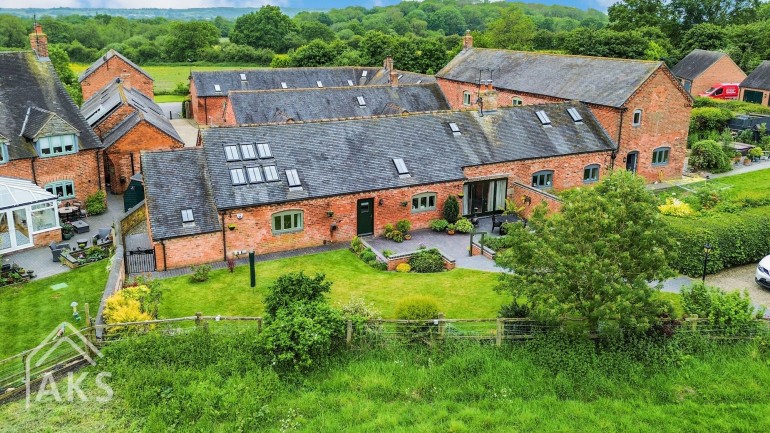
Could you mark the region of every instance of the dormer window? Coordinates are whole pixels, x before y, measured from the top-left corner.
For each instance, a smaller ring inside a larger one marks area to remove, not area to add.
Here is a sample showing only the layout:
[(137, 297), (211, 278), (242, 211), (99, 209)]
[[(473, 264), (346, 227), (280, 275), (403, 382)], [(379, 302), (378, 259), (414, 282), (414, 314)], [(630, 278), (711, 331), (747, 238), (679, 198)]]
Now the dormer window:
[(39, 138), (35, 143), (39, 157), (47, 157), (68, 154), (72, 154), (77, 152), (78, 144), (78, 137), (74, 134), (67, 134), (69, 135), (64, 135), (44, 137)]

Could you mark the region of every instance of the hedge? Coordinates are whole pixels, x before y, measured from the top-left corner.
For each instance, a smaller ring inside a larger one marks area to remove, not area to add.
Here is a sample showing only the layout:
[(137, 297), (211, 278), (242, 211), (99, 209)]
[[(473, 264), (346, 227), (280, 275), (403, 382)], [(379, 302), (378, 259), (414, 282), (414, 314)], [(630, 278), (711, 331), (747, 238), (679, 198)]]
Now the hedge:
[(675, 242), (670, 259), (670, 266), (683, 274), (693, 277), (702, 276), (704, 253), (703, 247), (708, 242), (713, 248), (708, 260), (707, 273), (715, 273), (727, 268), (757, 262), (770, 253), (770, 207), (760, 207), (733, 214), (720, 213), (709, 217), (689, 218), (663, 217), (671, 230), (671, 235)]

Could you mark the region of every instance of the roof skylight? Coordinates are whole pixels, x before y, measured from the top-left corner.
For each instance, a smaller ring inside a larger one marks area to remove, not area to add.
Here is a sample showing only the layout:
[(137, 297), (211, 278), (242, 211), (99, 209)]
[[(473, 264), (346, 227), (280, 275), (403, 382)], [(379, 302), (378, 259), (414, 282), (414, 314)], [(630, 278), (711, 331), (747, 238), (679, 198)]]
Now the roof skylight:
[(288, 87), (286, 82), (281, 82), (281, 88), (285, 89), (289, 88)]
[(187, 223), (194, 222), (194, 216), (192, 207), (187, 209), (183, 209), (181, 212), (182, 217), (182, 221), (183, 223)]
[(242, 157), (242, 159), (247, 160), (252, 159), (256, 159), (256, 154), (255, 150), (254, 145), (249, 143), (250, 144), (242, 144), (240, 145)]
[(242, 185), (247, 183), (246, 180), (245, 173), (243, 168), (234, 168), (230, 170), (230, 174), (233, 185)]
[(240, 77), (241, 81), (246, 81), (247, 79), (247, 77), (245, 73), (240, 73)]
[(350, 86), (354, 86), (354, 84), (352, 80), (347, 80), (348, 85)]
[(575, 123), (578, 123), (583, 121), (582, 117), (576, 108), (572, 107), (567, 109), (567, 111), (572, 119)]
[(362, 77), (367, 77), (368, 72), (367, 70), (363, 70), (362, 73)]
[(226, 159), (228, 161), (236, 161), (241, 159), (236, 145), (225, 145), (224, 147)]
[(545, 111), (540, 110), (536, 112), (536, 114), (539, 120), (543, 126), (551, 126), (551, 122), (548, 116), (545, 112)]
[(258, 154), (260, 159), (271, 158), (273, 157), (271, 150), (271, 149), (268, 143), (257, 143), (257, 148)]
[(221, 92), (221, 88), (219, 84), (215, 84), (214, 86), (215, 92)]
[(296, 169), (289, 169), (285, 171), (290, 191), (302, 190), (302, 186)]
[(365, 100), (363, 96), (359, 96), (357, 97), (358, 105), (362, 107), (366, 106), (366, 104)]
[(410, 177), (410, 174), (408, 169), (405, 164), (404, 160), (401, 158), (394, 158), (393, 161), (394, 164), (400, 177)]
[(269, 182), (276, 181), (280, 180), (277, 173), (277, 169), (275, 165), (271, 165), (269, 166), (265, 166), (264, 168), (265, 176), (265, 180)]
[(256, 183), (263, 182), (263, 179), (260, 167), (246, 167), (246, 171), (248, 178), (249, 183)]
[(450, 122), (449, 125), (450, 129), (455, 136), (461, 135), (461, 132), (457, 124), (453, 122)]
[(322, 82), (320, 80), (316, 82), (317, 86), (317, 87), (322, 88), (323, 86)]

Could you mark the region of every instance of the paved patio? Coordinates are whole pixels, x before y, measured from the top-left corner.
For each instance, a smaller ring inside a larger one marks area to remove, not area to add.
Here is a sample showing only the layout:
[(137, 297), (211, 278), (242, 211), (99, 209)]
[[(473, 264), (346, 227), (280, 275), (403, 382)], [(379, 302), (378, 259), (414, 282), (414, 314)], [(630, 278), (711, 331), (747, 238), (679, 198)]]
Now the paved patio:
[[(67, 272), (71, 269), (58, 262), (52, 262), (52, 253), (46, 245), (45, 247), (35, 248), (20, 251), (7, 254), (2, 257), (3, 263), (15, 263), (24, 269), (34, 270), (37, 278), (43, 278)], [(75, 235), (69, 242), (74, 245), (75, 240), (79, 238), (90, 238), (97, 234), (99, 228), (111, 227), (114, 221), (119, 220), (124, 216), (123, 207), (123, 196), (107, 193), (108, 210), (105, 214), (87, 217), (85, 220), (89, 225), (90, 231), (80, 235)]]
[[(470, 241), (471, 235), (462, 233), (451, 235), (441, 232), (435, 232), (431, 230), (418, 230), (411, 233), (413, 238), (400, 243), (394, 242), (383, 237), (371, 237), (364, 239), (372, 248), (381, 254), (384, 250), (389, 250), (394, 254), (398, 254), (416, 252), (422, 245), (426, 248), (437, 248), (447, 257), (455, 261), (456, 267), (493, 272), (504, 272), (503, 268), (498, 267), (493, 261), (483, 256), (469, 256)], [(497, 230), (492, 234), (492, 217), (485, 217), (481, 219), (476, 233), (486, 232), (488, 236), (499, 236)], [(476, 240), (482, 235), (477, 234)]]

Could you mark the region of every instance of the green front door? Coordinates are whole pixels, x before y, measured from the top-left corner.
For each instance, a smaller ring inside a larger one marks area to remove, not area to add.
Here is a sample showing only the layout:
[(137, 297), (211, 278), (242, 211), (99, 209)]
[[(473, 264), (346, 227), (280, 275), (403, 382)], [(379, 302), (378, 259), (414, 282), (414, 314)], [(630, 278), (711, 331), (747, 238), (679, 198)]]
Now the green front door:
[(745, 90), (743, 100), (746, 102), (761, 104), (763, 99), (763, 92), (750, 90)]
[(357, 236), (372, 235), (374, 232), (374, 201), (373, 197), (368, 199), (363, 199), (358, 201), (357, 206)]

